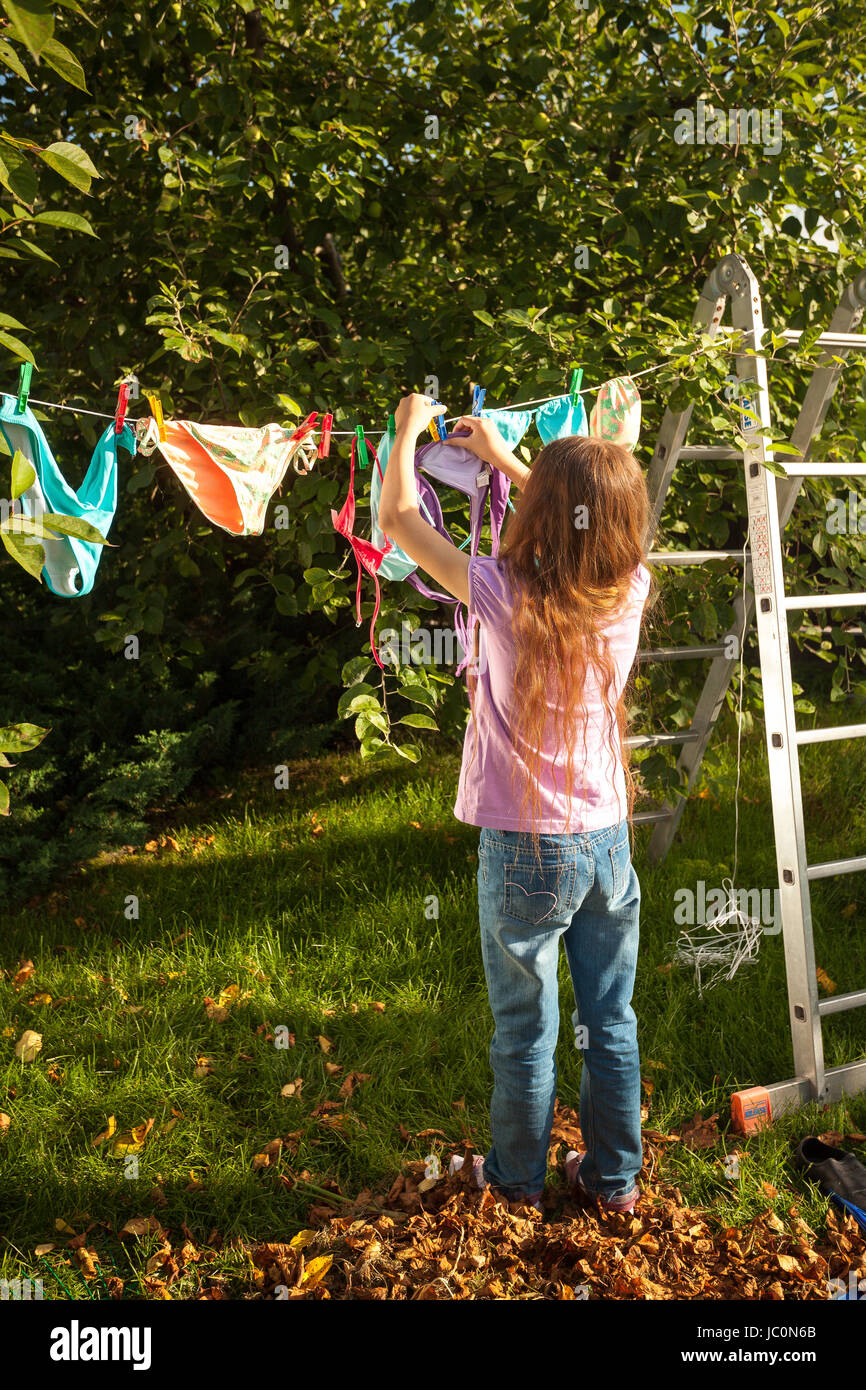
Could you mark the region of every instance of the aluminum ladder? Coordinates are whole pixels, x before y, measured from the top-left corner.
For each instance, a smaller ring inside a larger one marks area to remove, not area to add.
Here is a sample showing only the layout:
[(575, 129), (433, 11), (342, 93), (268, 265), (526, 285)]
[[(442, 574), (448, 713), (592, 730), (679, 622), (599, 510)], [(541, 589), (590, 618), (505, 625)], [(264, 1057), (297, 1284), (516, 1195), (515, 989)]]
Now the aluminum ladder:
[[(810, 865), (807, 861), (798, 749), (810, 743), (866, 737), (866, 723), (807, 730), (796, 729), (789, 640), (788, 612), (866, 606), (866, 593), (786, 594), (784, 579), (783, 533), (804, 477), (866, 477), (866, 464), (781, 460), (789, 476), (780, 482), (763, 464), (770, 456), (767, 440), (758, 430), (770, 422), (766, 359), (746, 352), (736, 358), (741, 403), (758, 417), (758, 423), (741, 415), (752, 571), (752, 586), (758, 637), (791, 1032), (795, 1077), (766, 1087), (772, 1114), (810, 1100), (831, 1101), (866, 1089), (866, 1059), (829, 1069), (825, 1068), (821, 1020), (826, 1015), (866, 1005), (866, 988), (819, 1001), (813, 939), (810, 888), (812, 880), (866, 870), (866, 855)], [(828, 363), (816, 370), (791, 442), (805, 450), (822, 422), (838, 378)], [(851, 323), (862, 316), (866, 274), (861, 274), (848, 289), (827, 335), (847, 348), (866, 349), (866, 336), (849, 334)], [(759, 354), (763, 333), (760, 301), (751, 271), (742, 263), (748, 278), (732, 305), (734, 327), (745, 331)]]
[[(709, 659), (711, 664), (690, 725), (677, 732), (636, 736), (627, 740), (630, 748), (682, 745), (676, 766), (685, 785), (684, 794), (658, 808), (635, 813), (635, 824), (656, 823), (647, 849), (650, 863), (659, 863), (671, 845), (738, 664), (740, 635), (749, 629), (754, 613), (754, 596), (752, 590), (734, 596), (734, 626), (720, 643), (639, 651), (638, 662)], [(817, 340), (823, 352), (810, 381), (791, 439), (800, 459), (807, 459), (814, 438), (820, 430), (850, 350), (866, 347), (866, 337), (853, 333), (866, 307), (866, 272), (862, 272), (846, 289), (827, 329)], [(743, 258), (729, 254), (714, 268), (704, 284), (692, 321), (693, 329), (713, 338), (726, 332), (721, 323), (727, 302), (731, 301), (733, 329), (742, 331), (753, 343), (756, 325), (763, 331), (760, 294), (756, 279)], [(648, 485), (652, 510), (650, 540), (655, 534), (677, 462), (681, 459), (705, 460), (742, 458), (740, 451), (724, 446), (687, 446), (685, 442), (693, 409), (692, 403), (681, 411), (666, 410), (649, 468)], [(662, 565), (705, 564), (712, 560), (742, 561), (742, 551), (650, 552), (650, 563)], [(791, 467), (788, 478), (778, 484), (776, 491), (781, 528), (787, 523), (805, 475)], [(833, 465), (812, 464), (813, 475), (830, 476)], [(794, 343), (803, 335), (796, 330), (786, 330), (782, 336)], [(746, 553), (747, 580), (750, 576), (750, 556)]]

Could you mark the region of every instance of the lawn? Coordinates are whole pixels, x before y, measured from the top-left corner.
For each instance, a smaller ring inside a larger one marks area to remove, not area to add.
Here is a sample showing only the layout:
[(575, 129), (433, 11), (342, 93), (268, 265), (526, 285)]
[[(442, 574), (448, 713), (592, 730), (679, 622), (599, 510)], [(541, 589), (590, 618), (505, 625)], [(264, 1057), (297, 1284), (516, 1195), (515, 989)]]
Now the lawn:
[[(417, 767), (365, 764), (353, 753), (291, 763), (288, 789), (275, 790), (273, 766), (248, 769), (231, 790), (188, 805), (152, 829), (152, 839), (89, 864), (43, 899), (2, 918), (0, 1053), (7, 1128), (0, 1140), (1, 1275), (42, 1275), (46, 1297), (97, 1296), (113, 1266), (131, 1297), (147, 1291), (145, 1266), (155, 1237), (121, 1242), (111, 1235), (129, 1221), (148, 1216), (217, 1252), (209, 1271), (231, 1295), (253, 1288), (243, 1241), (285, 1241), (308, 1224), (310, 1205), (389, 1187), (404, 1164), (470, 1139), (478, 1152), (488, 1144), (490, 1021), (478, 942), (475, 891), (477, 832), (451, 816), (459, 759), (442, 748)], [(828, 1203), (790, 1167), (792, 1140), (807, 1133), (866, 1131), (866, 1095), (825, 1111), (810, 1106), (745, 1141), (727, 1133), (731, 1091), (791, 1075), (782, 935), (764, 936), (758, 962), (700, 1000), (688, 972), (669, 968), (676, 936), (674, 893), (702, 878), (713, 887), (731, 870), (735, 809), (709, 787), (687, 807), (676, 844), (661, 866), (646, 865), (647, 829), (638, 830), (635, 859), (643, 888), (642, 945), (635, 998), (649, 1128), (675, 1134), (696, 1115), (717, 1115), (721, 1135), (713, 1147), (664, 1146), (664, 1177), (716, 1220), (735, 1227), (772, 1208), (783, 1218), (797, 1192), (800, 1214), (820, 1232)], [(834, 858), (866, 843), (865, 761), (842, 744), (808, 747), (802, 761), (810, 860)], [(818, 882), (813, 889), (817, 962), (839, 992), (864, 985), (864, 885), (854, 876)], [(744, 745), (738, 885), (773, 887), (775, 867), (763, 734), (759, 725)], [(828, 1066), (866, 1054), (866, 1011), (860, 1009), (824, 1022)], [(563, 960), (559, 1095), (576, 1105), (581, 1061), (569, 1035), (570, 987)], [(99, 1285), (67, 1260), (67, 1241), (81, 1233), (103, 1253)], [(727, 715), (718, 745), (721, 768), (733, 773), (736, 730)], [(27, 1028), (42, 1035), (42, 1049), (30, 1064), (15, 1058), (14, 1045)], [(194, 1295), (200, 1278), (193, 1265), (173, 1285), (172, 1296)], [(739, 1180), (726, 1177), (723, 1155), (737, 1146), (743, 1153)]]

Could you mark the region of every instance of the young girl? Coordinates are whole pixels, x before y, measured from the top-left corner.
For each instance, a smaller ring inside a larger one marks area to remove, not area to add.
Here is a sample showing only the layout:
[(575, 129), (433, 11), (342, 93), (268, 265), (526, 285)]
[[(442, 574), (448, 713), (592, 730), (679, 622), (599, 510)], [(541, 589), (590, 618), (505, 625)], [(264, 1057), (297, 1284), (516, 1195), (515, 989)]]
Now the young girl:
[(480, 625), (480, 651), (470, 683), (471, 717), (467, 726), (455, 816), (481, 828), (478, 879), (482, 955), (495, 1030), (489, 1054), (494, 1077), (490, 1151), (474, 1158), (476, 1182), (541, 1209), (557, 1082), (555, 1055), (559, 1023), (558, 957), (563, 941), (575, 993), (575, 1040), (583, 1055), (579, 1119), (587, 1152), (566, 1155), (567, 1183), (618, 1211), (633, 1211), (641, 1162), (639, 1061), (632, 998), (638, 948), (640, 887), (630, 856), (628, 824), (633, 792), (626, 762), (624, 688), (635, 657), (642, 614), (652, 580), (644, 564), (649, 508), (643, 473), (633, 456), (618, 444), (573, 436), (547, 444), (529, 470), (506, 448), (493, 422), (469, 416), (458, 422), (464, 436), (451, 439), (508, 476), (523, 495), (508, 525), (499, 559), (466, 556), (424, 520), (417, 505), (413, 463), (417, 437), (443, 408), (416, 393), (402, 399), (396, 413), (396, 434), (382, 488), (379, 515), (381, 528), (435, 580), (463, 602)]

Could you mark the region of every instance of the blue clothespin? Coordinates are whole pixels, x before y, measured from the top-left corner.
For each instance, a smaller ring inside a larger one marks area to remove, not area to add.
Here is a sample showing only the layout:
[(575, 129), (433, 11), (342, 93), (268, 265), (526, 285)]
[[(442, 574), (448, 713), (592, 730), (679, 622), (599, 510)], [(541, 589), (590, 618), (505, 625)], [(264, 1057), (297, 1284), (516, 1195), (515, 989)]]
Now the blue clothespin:
[(583, 374), (583, 368), (572, 370), (571, 380), (569, 387), (569, 393), (572, 405), (576, 407), (578, 404), (578, 394), (582, 382)]
[(19, 376), (17, 404), (16, 408), (19, 415), (24, 413), (27, 408), (33, 366), (30, 362), (25, 362), (21, 366)]
[(487, 390), (476, 385), (473, 390), (472, 416), (480, 416), (486, 391)]
[[(445, 425), (443, 416), (436, 416), (430, 422), (428, 429), (434, 441), (447, 439), (447, 431)], [(441, 405), (441, 402), (434, 400), (433, 404), (437, 406)]]

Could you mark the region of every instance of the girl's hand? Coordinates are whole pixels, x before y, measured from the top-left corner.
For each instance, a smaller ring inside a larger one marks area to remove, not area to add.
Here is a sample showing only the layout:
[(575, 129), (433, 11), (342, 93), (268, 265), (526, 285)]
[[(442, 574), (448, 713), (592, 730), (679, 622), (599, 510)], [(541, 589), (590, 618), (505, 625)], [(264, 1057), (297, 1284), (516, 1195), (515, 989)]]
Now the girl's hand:
[(475, 416), (462, 416), (454, 426), (455, 430), (469, 429), (469, 434), (455, 438), (451, 437), (445, 442), (466, 448), (482, 460), (495, 465), (504, 453), (508, 453), (496, 424), (491, 420)]
[(433, 419), (446, 413), (443, 405), (435, 405), (430, 397), (417, 393), (412, 393), (402, 398), (395, 412), (395, 425), (398, 430), (406, 430), (416, 435), (425, 430)]

